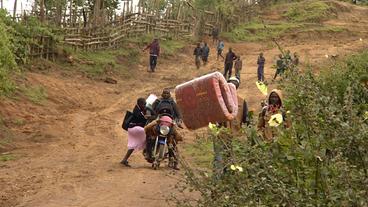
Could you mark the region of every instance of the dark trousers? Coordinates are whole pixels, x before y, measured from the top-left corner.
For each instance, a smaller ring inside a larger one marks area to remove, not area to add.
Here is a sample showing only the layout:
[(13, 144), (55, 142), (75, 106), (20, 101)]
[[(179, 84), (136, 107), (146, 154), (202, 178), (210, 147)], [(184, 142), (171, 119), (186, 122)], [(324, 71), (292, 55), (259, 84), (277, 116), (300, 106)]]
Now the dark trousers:
[(204, 63), (205, 65), (208, 61), (208, 56), (202, 56), (202, 60)]
[(225, 63), (225, 68), (224, 75), (225, 79), (228, 73), (228, 78), (230, 78), (232, 74), (233, 63)]
[(223, 55), (222, 54), (222, 49), (218, 49), (217, 52), (217, 59), (218, 61), (219, 57), (222, 57), (224, 59)]
[(151, 55), (150, 56), (150, 68), (152, 72), (154, 72), (157, 64), (157, 58), (159, 57)]
[(280, 76), (283, 74), (284, 70), (285, 69), (280, 68), (277, 68), (276, 72), (273, 79), (277, 79), (275, 78), (279, 75)]
[(146, 158), (151, 159), (152, 159), (152, 157), (153, 149), (155, 144), (155, 140), (150, 137), (146, 137), (146, 148), (145, 150), (146, 154)]
[(197, 69), (199, 69), (201, 64), (201, 61), (200, 56), (196, 56), (195, 59), (195, 64)]
[(178, 164), (178, 155), (177, 157), (178, 151), (177, 146), (175, 142), (168, 144), (170, 145), (168, 149), (169, 156), (170, 157), (168, 158), (173, 160), (175, 164)]
[(263, 83), (264, 79), (264, 66), (263, 65), (259, 65), (258, 68), (257, 72), (258, 80), (258, 81), (262, 81)]

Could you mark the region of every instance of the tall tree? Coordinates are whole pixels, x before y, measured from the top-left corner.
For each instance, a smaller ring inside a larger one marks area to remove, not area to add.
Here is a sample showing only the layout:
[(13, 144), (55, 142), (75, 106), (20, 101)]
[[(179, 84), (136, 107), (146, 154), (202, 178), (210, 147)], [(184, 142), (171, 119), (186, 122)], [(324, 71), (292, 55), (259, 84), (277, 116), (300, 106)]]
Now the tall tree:
[(44, 0), (40, 0), (40, 16), (39, 17), (41, 22), (44, 22), (45, 18), (45, 1)]
[(17, 4), (17, 0), (15, 0), (14, 3), (13, 17), (15, 20), (16, 16)]
[(100, 22), (101, 24), (101, 18), (103, 6), (103, 1), (101, 0), (96, 0), (94, 1), (93, 14), (93, 25), (95, 26), (99, 24)]
[(56, 13), (55, 24), (59, 26), (61, 25), (62, 15), (63, 8), (62, 4), (63, 3), (60, 0), (56, 1)]

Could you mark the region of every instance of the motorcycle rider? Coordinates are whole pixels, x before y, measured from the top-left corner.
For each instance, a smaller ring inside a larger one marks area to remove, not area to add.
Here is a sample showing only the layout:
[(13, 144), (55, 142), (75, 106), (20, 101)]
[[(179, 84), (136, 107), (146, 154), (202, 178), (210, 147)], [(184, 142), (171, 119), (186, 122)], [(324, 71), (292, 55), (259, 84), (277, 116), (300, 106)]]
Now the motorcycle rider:
[[(169, 152), (169, 160), (173, 160), (174, 165), (169, 167), (171, 167), (176, 170), (179, 170), (178, 165), (178, 153), (177, 144), (178, 142), (183, 140), (182, 136), (177, 132), (175, 124), (170, 116), (166, 116), (164, 115), (157, 119), (146, 125), (144, 129), (146, 134), (149, 139), (156, 139), (156, 137), (160, 135), (160, 127), (162, 126), (166, 126), (170, 127), (170, 131), (167, 138), (167, 144)], [(155, 145), (151, 146), (153, 148), (154, 146)]]
[(161, 95), (161, 98), (156, 100), (153, 105), (153, 109), (158, 116), (164, 115), (168, 115), (173, 118), (177, 123), (178, 121), (178, 126), (181, 127), (181, 115), (176, 103), (172, 97), (169, 89), (164, 89)]

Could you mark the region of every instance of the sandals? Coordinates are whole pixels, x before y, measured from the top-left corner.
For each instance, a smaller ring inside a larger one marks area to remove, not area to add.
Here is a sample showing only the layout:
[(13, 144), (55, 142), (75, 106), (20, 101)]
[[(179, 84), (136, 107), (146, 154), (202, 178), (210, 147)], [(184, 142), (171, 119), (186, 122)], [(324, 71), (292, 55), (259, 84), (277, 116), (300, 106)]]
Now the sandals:
[(131, 164), (130, 166), (128, 161), (124, 161), (124, 160), (120, 162), (123, 166), (127, 167), (131, 167)]

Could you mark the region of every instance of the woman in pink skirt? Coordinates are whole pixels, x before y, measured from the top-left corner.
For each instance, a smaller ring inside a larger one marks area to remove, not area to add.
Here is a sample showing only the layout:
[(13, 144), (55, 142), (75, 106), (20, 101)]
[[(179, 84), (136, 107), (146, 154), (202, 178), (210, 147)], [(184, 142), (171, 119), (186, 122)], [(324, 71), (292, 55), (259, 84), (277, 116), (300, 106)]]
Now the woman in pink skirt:
[(144, 129), (144, 127), (147, 121), (146, 116), (146, 102), (144, 98), (140, 98), (137, 100), (137, 104), (134, 108), (133, 113), (133, 117), (129, 125), (128, 132), (128, 150), (126, 154), (121, 162), (121, 164), (125, 166), (130, 167), (128, 160), (134, 150), (141, 150), (145, 148), (146, 140), (146, 135)]

